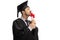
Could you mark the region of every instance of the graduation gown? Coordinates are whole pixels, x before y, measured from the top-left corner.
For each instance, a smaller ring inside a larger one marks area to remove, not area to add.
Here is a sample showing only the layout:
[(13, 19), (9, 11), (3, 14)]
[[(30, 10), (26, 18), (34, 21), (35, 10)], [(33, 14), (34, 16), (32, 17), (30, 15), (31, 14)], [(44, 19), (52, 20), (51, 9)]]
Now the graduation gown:
[(26, 26), (25, 22), (21, 19), (19, 18), (15, 20), (14, 19), (12, 28), (13, 30), (13, 40), (38, 40), (38, 28), (37, 27), (31, 31), (30, 30), (28, 27), (29, 26)]

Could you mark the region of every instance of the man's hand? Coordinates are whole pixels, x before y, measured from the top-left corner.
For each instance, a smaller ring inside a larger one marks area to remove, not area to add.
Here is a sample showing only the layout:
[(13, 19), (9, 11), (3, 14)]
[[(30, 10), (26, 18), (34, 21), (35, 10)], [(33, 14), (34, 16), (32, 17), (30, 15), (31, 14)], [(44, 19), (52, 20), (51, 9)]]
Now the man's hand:
[(33, 30), (36, 26), (36, 23), (34, 19), (32, 19), (31, 23), (29, 25)]

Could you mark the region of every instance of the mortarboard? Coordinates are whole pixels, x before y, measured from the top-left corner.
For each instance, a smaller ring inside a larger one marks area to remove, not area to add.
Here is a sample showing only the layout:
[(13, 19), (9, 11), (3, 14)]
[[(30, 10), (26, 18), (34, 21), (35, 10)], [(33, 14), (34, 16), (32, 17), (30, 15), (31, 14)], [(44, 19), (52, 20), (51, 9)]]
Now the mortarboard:
[(18, 13), (22, 11), (23, 10), (28, 7), (27, 4), (28, 1), (26, 1), (21, 4), (17, 6), (17, 16), (18, 18)]

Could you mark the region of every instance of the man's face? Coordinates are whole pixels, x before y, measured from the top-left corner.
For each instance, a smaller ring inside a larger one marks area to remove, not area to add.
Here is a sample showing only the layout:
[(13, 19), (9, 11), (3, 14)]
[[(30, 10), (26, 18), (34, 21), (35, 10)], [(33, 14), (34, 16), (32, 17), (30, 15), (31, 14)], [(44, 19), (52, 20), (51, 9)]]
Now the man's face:
[(27, 7), (25, 10), (25, 13), (28, 17), (30, 14), (30, 7)]

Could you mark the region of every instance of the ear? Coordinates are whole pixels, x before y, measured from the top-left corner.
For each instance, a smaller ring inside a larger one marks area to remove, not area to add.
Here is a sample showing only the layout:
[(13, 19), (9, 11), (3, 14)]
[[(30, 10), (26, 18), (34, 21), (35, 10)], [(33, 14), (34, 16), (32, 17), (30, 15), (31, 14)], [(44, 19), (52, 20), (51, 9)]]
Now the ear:
[(26, 11), (22, 11), (22, 14), (26, 13), (24, 12)]

